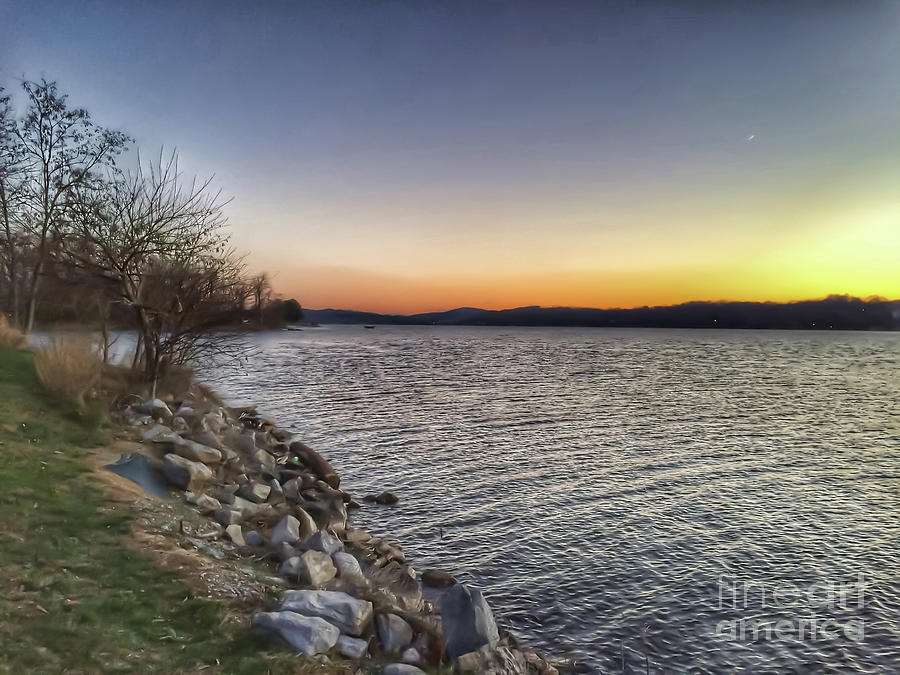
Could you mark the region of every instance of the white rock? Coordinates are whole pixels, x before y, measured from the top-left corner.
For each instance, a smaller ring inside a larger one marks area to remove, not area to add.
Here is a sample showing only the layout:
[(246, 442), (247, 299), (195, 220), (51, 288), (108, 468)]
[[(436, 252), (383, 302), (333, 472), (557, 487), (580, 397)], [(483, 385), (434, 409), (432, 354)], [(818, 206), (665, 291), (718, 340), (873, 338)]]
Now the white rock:
[(315, 521), (309, 513), (300, 507), (296, 507), (294, 511), (300, 524), (300, 535), (301, 539), (305, 539), (313, 535), (318, 531), (318, 527)]
[(214, 477), (213, 472), (204, 464), (192, 461), (179, 455), (170, 453), (165, 455), (163, 459), (163, 472), (167, 480), (178, 487), (196, 492), (206, 484), (212, 481)]
[(421, 657), (418, 651), (414, 647), (410, 647), (403, 651), (401, 658), (401, 662), (408, 664), (412, 664), (414, 665), (420, 663)]
[(286, 592), (280, 608), (281, 611), (293, 611), (308, 616), (316, 616), (322, 618), (339, 627), (342, 632), (354, 636), (360, 636), (365, 632), (373, 617), (373, 606), (371, 602), (356, 598), (346, 593), (337, 591), (311, 590), (296, 590)]
[(245, 546), (245, 541), (241, 526), (238, 524), (230, 524), (225, 529), (226, 534), (232, 542), (239, 546)]
[(265, 612), (254, 614), (252, 621), (253, 628), (260, 632), (276, 634), (294, 649), (307, 655), (314, 655), (323, 653), (335, 646), (340, 636), (340, 630), (321, 618), (304, 616), (293, 612)]

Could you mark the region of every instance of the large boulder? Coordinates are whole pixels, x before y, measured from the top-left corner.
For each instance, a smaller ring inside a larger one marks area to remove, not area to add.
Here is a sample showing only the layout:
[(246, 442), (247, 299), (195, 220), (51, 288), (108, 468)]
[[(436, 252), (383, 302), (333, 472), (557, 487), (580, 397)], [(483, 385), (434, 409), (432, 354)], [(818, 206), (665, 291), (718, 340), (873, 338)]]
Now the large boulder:
[(440, 601), (441, 610), (442, 628), (448, 656), (452, 659), (477, 650), (485, 645), (496, 646), (499, 641), (499, 632), (491, 610), (481, 592), (477, 589), (461, 584), (456, 584), (443, 594)]
[(315, 551), (307, 551), (300, 555), (291, 557), (284, 561), (279, 570), (281, 576), (317, 587), (323, 586), (336, 577), (336, 570), (329, 555)]
[(293, 516), (287, 515), (280, 521), (272, 531), (270, 538), (270, 542), (273, 547), (283, 543), (294, 544), (300, 540), (300, 522)]
[(325, 553), (329, 555), (344, 549), (343, 543), (333, 535), (325, 531), (319, 531), (303, 541), (301, 547), (309, 550), (313, 550)]
[(164, 475), (169, 482), (180, 488), (194, 492), (198, 491), (213, 480), (214, 476), (213, 472), (203, 463), (192, 461), (177, 454), (169, 453), (164, 456), (162, 468)]
[(344, 633), (354, 636), (360, 636), (365, 632), (373, 617), (373, 606), (371, 602), (355, 598), (345, 592), (317, 590), (297, 590), (286, 592), (279, 610), (284, 611), (292, 611), (308, 616), (316, 616), (324, 619), (337, 626)]
[(206, 464), (212, 464), (219, 463), (222, 458), (222, 453), (218, 450), (212, 447), (206, 446), (194, 441), (177, 436), (177, 440), (173, 445), (174, 452), (179, 455), (188, 459)]
[(261, 503), (266, 501), (271, 491), (271, 486), (262, 483), (250, 482), (241, 486), (238, 490), (236, 494), (245, 499), (255, 503)]
[(306, 616), (288, 611), (258, 613), (253, 616), (252, 625), (255, 631), (266, 634), (274, 635), (280, 638), (298, 652), (308, 655), (314, 655), (323, 653), (335, 646), (340, 636), (340, 632), (338, 628), (321, 618)]
[(377, 615), (377, 623), (378, 635), (384, 650), (390, 653), (399, 652), (409, 646), (413, 639), (413, 631), (410, 625), (402, 618), (395, 614), (387, 613)]
[(339, 551), (332, 554), (332, 559), (338, 571), (339, 577), (343, 579), (361, 579), (363, 575), (359, 561), (349, 552)]
[(141, 438), (143, 442), (153, 442), (159, 437), (168, 437), (173, 434), (172, 430), (167, 426), (160, 424), (154, 424), (153, 426), (142, 433)]

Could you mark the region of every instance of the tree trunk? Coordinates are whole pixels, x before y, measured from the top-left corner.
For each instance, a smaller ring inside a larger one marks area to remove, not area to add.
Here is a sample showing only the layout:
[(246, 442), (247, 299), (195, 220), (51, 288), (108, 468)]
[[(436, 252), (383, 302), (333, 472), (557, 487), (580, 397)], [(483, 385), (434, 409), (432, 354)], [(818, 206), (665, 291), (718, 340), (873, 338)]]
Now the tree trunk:
[(39, 253), (40, 257), (36, 264), (33, 274), (28, 296), (26, 324), (24, 328), (26, 335), (30, 334), (33, 330), (36, 310), (40, 279), (43, 269), (44, 262), (43, 257), (43, 253)]

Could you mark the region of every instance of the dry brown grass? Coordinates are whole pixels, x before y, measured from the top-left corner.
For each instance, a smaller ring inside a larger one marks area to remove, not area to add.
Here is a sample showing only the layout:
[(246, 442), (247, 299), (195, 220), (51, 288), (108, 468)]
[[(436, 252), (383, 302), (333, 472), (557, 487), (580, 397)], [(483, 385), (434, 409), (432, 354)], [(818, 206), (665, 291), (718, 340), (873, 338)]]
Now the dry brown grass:
[(39, 380), (45, 389), (55, 397), (78, 408), (83, 408), (90, 399), (96, 398), (102, 370), (102, 364), (98, 355), (97, 345), (91, 338), (81, 335), (67, 335), (53, 338), (44, 346), (36, 351), (35, 366)]
[(11, 325), (6, 315), (0, 314), (0, 348), (17, 349), (23, 348), (26, 343), (26, 338), (23, 332)]

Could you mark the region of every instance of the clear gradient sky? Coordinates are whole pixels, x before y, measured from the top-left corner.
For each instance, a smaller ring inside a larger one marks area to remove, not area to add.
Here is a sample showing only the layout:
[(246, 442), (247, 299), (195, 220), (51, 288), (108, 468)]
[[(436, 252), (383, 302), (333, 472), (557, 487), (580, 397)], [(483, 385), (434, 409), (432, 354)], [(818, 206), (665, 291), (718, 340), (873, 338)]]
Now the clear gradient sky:
[(900, 2), (490, 2), (117, 2), (0, 0), (0, 83), (15, 90), (19, 77), (56, 79), (97, 121), (129, 132), (145, 152), (177, 145), (185, 168), (216, 179), (234, 201), (227, 207), (235, 241), (254, 267), (274, 273), (276, 289), (308, 306), (403, 312), (447, 309), (464, 305), (498, 308), (535, 304), (607, 307), (722, 299), (789, 300), (843, 293), (900, 297)]

